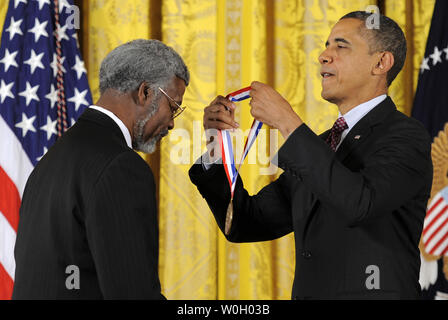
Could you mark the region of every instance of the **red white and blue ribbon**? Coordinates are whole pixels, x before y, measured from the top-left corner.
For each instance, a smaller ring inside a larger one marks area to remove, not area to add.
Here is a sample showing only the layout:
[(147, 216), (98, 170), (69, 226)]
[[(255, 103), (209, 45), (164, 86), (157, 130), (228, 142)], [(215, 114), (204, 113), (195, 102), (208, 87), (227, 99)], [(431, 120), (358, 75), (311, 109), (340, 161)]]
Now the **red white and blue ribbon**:
[[(241, 159), (238, 170), (236, 170), (231, 138), (228, 130), (219, 130), (218, 133), (219, 138), (221, 147), (221, 153), (223, 161), (225, 171), (227, 176), (231, 191), (231, 199), (233, 199), (233, 196), (238, 174), (240, 167), (244, 161), (250, 149), (255, 141), (263, 123), (257, 120), (254, 120), (251, 127), (248, 137), (246, 141)], [(250, 98), (249, 94), (251, 89), (250, 87), (247, 87), (229, 94), (228, 94), (226, 98), (233, 102), (238, 102)]]

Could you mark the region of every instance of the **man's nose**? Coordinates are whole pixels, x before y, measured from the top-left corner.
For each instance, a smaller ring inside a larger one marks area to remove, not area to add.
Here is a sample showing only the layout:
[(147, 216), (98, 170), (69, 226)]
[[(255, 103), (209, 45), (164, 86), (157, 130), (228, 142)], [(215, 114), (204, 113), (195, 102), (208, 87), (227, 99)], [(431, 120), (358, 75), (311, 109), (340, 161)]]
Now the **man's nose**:
[(327, 64), (331, 63), (333, 59), (332, 58), (327, 49), (325, 50), (324, 50), (318, 58), (320, 64)]

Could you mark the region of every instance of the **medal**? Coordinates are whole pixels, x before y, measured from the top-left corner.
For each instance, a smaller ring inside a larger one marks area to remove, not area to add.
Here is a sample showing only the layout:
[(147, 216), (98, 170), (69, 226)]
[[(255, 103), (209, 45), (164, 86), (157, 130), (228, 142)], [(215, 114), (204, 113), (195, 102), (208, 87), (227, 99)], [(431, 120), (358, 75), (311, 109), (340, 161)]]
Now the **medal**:
[[(242, 165), (260, 130), (263, 124), (263, 123), (257, 120), (254, 120), (251, 127), (248, 137), (246, 141), (240, 163), (239, 164), (238, 170), (236, 170), (230, 134), (228, 130), (218, 130), (218, 135), (220, 143), (223, 162), (224, 167), (230, 188), (231, 198), (226, 212), (225, 229), (225, 233), (227, 236), (230, 232), (233, 218), (233, 203), (234, 191), (238, 174)], [(229, 94), (226, 98), (233, 102), (241, 101), (250, 98), (250, 87), (246, 87), (235, 92)]]

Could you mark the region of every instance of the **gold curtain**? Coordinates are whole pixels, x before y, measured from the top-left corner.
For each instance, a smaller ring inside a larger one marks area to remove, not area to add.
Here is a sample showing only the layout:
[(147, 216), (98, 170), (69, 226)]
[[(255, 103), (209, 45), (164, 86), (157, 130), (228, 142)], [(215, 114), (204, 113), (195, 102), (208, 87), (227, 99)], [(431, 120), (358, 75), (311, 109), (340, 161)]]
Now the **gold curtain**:
[[(159, 189), (160, 258), (159, 269), (163, 292), (168, 299), (289, 299), (295, 266), (293, 234), (271, 242), (248, 244), (234, 244), (227, 242), (221, 234), (208, 207), (188, 178), (188, 169), (204, 150), (205, 142), (202, 127), (203, 108), (218, 94), (223, 95), (248, 85), (254, 80), (267, 82), (284, 95), (308, 125), (319, 134), (330, 127), (337, 115), (337, 108), (322, 100), (318, 58), (331, 28), (343, 14), (355, 10), (363, 10), (369, 5), (378, 2), (365, 0), (204, 0), (178, 1), (120, 0), (82, 0), (82, 17), (83, 53), (94, 101), (98, 98), (98, 73), (100, 64), (105, 55), (116, 46), (136, 38), (159, 38), (177, 50), (183, 57), (191, 72), (191, 82), (183, 99), (188, 110), (175, 121), (176, 129), (184, 129), (172, 133), (162, 141), (159, 152), (146, 158), (153, 169)], [(420, 63), (423, 56), (435, 0), (381, 0), (386, 14), (398, 22), (405, 32), (408, 42), (408, 56), (405, 68), (390, 89), (390, 94), (401, 111), (409, 115), (416, 86)], [(264, 127), (257, 144), (251, 151), (246, 162), (259, 162), (244, 165), (241, 174), (248, 192), (253, 194), (281, 174), (279, 170), (272, 171), (267, 160), (282, 142), (278, 134)], [(236, 117), (243, 131), (249, 129), (252, 121), (247, 103), (240, 103)], [(0, 26), (6, 11), (5, 0), (0, 5)], [(191, 141), (184, 140), (187, 135)]]
[(385, 14), (396, 21), (404, 31), (407, 40), (408, 52), (404, 68), (394, 81), (389, 90), (389, 94), (393, 99), (396, 104), (398, 109), (408, 115), (411, 113), (412, 105), (417, 83), (420, 65), (425, 53), (426, 42), (429, 31), (435, 0), (405, 0), (397, 1), (389, 0), (385, 2)]
[[(153, 37), (155, 33), (150, 27), (160, 23), (161, 40), (173, 47), (182, 55), (191, 71), (191, 82), (183, 99), (189, 110), (176, 120), (176, 128), (185, 130), (170, 135), (162, 141), (159, 153), (149, 159), (152, 167), (157, 169), (159, 193), (160, 257), (159, 269), (163, 292), (170, 299), (289, 299), (295, 266), (293, 234), (275, 241), (252, 244), (234, 244), (227, 242), (220, 232), (205, 202), (190, 182), (187, 173), (191, 163), (197, 159), (205, 148), (202, 126), (202, 110), (217, 94), (223, 95), (248, 85), (253, 80), (268, 82), (286, 97), (311, 128), (320, 133), (331, 125), (337, 114), (337, 109), (321, 99), (318, 56), (333, 24), (344, 14), (350, 11), (364, 9), (373, 1), (345, 0), (333, 1), (253, 0), (163, 1), (159, 21), (149, 21), (150, 13), (152, 1), (84, 0), (85, 55), (93, 97), (98, 98), (98, 71), (101, 60), (114, 47), (131, 39)], [(404, 70), (391, 88), (390, 93), (401, 111), (410, 114), (420, 62), (423, 55), (432, 12), (424, 8), (433, 8), (434, 0), (385, 1), (384, 10), (405, 30), (409, 45), (408, 61)], [(254, 159), (265, 164), (244, 164), (241, 174), (247, 189), (252, 195), (279, 175), (279, 171), (261, 175), (261, 169), (269, 170), (265, 161), (271, 148), (277, 148), (283, 141), (267, 128), (260, 136), (260, 143), (251, 150), (248, 160)], [(247, 103), (241, 103), (236, 118), (245, 132), (252, 122)], [(182, 139), (182, 134), (189, 136), (191, 142)]]
[[(176, 120), (176, 127), (186, 129), (192, 136), (200, 131), (203, 108), (218, 94), (223, 95), (250, 84), (252, 80), (264, 81), (272, 85), (290, 101), (294, 108), (315, 131), (319, 133), (327, 129), (337, 116), (337, 108), (322, 100), (318, 58), (331, 28), (343, 14), (355, 10), (364, 10), (373, 1), (301, 1), (285, 0), (277, 1), (224, 0), (220, 1), (164, 1), (162, 9), (162, 39), (181, 53), (191, 71), (192, 79), (184, 100), (189, 107), (188, 114)], [(289, 299), (294, 269), (294, 244), (292, 235), (270, 242), (251, 244), (232, 244), (227, 242), (217, 228), (213, 218), (204, 201), (189, 181), (187, 174), (189, 165), (179, 165), (171, 163), (173, 149), (179, 141), (177, 136), (162, 141), (160, 173), (160, 226), (161, 236), (160, 269), (162, 285), (168, 299)], [(413, 1), (385, 1), (385, 9), (404, 29), (410, 45), (407, 68), (396, 81), (390, 92), (401, 111), (410, 114), (419, 63), (423, 55), (431, 14), (422, 8), (433, 8), (433, 1)], [(254, 146), (248, 157), (258, 161), (258, 165), (245, 164), (241, 172), (242, 178), (249, 193), (255, 193), (280, 174), (261, 175), (261, 169), (268, 169), (261, 164), (260, 153)], [(244, 130), (250, 127), (251, 121), (247, 103), (241, 103), (236, 118)], [(189, 149), (189, 161), (194, 161), (199, 154), (193, 145)], [(280, 139), (269, 139), (273, 133), (266, 131), (267, 140), (277, 146), (281, 143)], [(264, 153), (269, 154), (269, 143), (257, 146)]]
[[(4, 21), (6, 16), (6, 14), (8, 7), (8, 3), (7, 1), (4, 1), (0, 2), (0, 30), (3, 30)], [(1, 40), (1, 36), (0, 34), (0, 38)]]

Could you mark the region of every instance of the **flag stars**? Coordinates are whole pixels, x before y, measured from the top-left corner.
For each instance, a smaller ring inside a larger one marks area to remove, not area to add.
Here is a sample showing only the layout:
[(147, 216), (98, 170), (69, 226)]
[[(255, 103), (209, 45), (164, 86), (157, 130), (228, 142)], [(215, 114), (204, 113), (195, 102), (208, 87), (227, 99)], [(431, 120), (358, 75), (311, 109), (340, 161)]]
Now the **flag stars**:
[(44, 52), (43, 52), (38, 55), (37, 56), (35, 52), (32, 48), (31, 53), (31, 57), (27, 60), (24, 63), (29, 65), (31, 69), (31, 74), (33, 74), (36, 68), (39, 68), (44, 69), (44, 67), (41, 61), (44, 55)]
[(58, 97), (58, 90), (56, 90), (54, 85), (52, 84), (51, 83), (50, 93), (49, 93), (44, 97), (50, 100), (50, 107), (53, 109), (57, 101)]
[(435, 46), (434, 51), (434, 53), (430, 55), (430, 56), (433, 61), (433, 66), (435, 66), (438, 62), (442, 63), (442, 61), (441, 56), (443, 52), (439, 50), (437, 46)]
[(50, 7), (50, 0), (33, 0), (39, 2), (39, 10), (43, 10), (42, 9), (45, 4), (48, 4)]
[(48, 34), (46, 30), (45, 30), (48, 23), (48, 21), (45, 21), (41, 23), (39, 21), (36, 17), (35, 19), (35, 23), (33, 28), (28, 31), (29, 32), (34, 33), (35, 42), (39, 42), (38, 41), (41, 36), (48, 37)]
[(36, 130), (33, 124), (34, 120), (35, 120), (36, 116), (32, 116), (31, 118), (28, 118), (25, 113), (22, 113), (22, 120), (21, 122), (16, 124), (15, 127), (22, 129), (22, 137), (24, 138), (28, 132), (29, 131), (36, 132)]
[(420, 70), (422, 74), (425, 70), (430, 70), (429, 63), (429, 58), (424, 58), (420, 66)]
[(70, 127), (71, 127), (76, 123), (76, 119), (75, 118), (71, 118), (71, 123)]
[(14, 95), (12, 94), (11, 90), (12, 86), (13, 88), (14, 82), (12, 82), (8, 84), (5, 83), (3, 79), (2, 78), (0, 85), (0, 102), (3, 103), (7, 97), (14, 99)]
[(84, 63), (79, 57), (80, 56), (76, 56), (76, 62), (72, 69), (76, 71), (78, 80), (82, 77), (83, 74), (87, 72), (85, 68)]
[(6, 48), (4, 57), (0, 61), (0, 63), (3, 63), (5, 67), (5, 71), (6, 73), (11, 66), (18, 67), (18, 65), (15, 59), (15, 58), (18, 53), (18, 51), (16, 51), (12, 53), (10, 53), (8, 49), (7, 50)]
[(37, 91), (39, 87), (39, 85), (37, 85), (33, 87), (32, 88), (30, 84), (27, 80), (26, 85), (26, 89), (22, 92), (19, 93), (19, 96), (25, 97), (26, 101), (27, 108), (32, 100), (40, 101), (38, 95), (37, 96)]
[(40, 129), (46, 132), (47, 136), (47, 140), (50, 140), (51, 137), (54, 133), (56, 136), (57, 132), (56, 128), (57, 120), (52, 121), (50, 116), (48, 114), (47, 116), (47, 124), (41, 127)]
[[(50, 65), (53, 70), (53, 77), (56, 77), (58, 71), (57, 64), (57, 55), (55, 52), (53, 55), (53, 60), (51, 64)], [(62, 72), (65, 73), (66, 71), (63, 65), (65, 60), (65, 57), (61, 57), (61, 62)]]
[(59, 27), (55, 32), (56, 36), (58, 37), (59, 41), (65, 40), (69, 40), (69, 38), (66, 32), (66, 31), (68, 27), (67, 25), (62, 26), (64, 27)]
[(72, 39), (73, 37), (76, 41), (77, 46), (78, 50), (80, 48), (79, 41), (78, 37), (76, 32), (75, 31), (72, 35)]
[(23, 19), (21, 19), (17, 21), (16, 22), (13, 16), (11, 19), (11, 21), (9, 26), (6, 30), (6, 32), (9, 32), (9, 39), (12, 40), (16, 34), (21, 35), (23, 35), (23, 33), (20, 27), (21, 23), (22, 23)]
[(70, 98), (66, 101), (75, 103), (75, 112), (76, 110), (76, 113), (81, 105), (85, 105), (88, 106), (88, 102), (85, 98), (85, 97), (88, 92), (88, 90), (87, 89), (81, 92), (79, 92), (77, 88), (75, 88), (75, 92), (73, 97)]
[(431, 58), (432, 60), (432, 66), (436, 66), (438, 62), (439, 63), (443, 63), (442, 56), (442, 55), (445, 51), (445, 57), (448, 62), (448, 46), (440, 51), (436, 45), (434, 49), (433, 53), (428, 56), (429, 57), (424, 58), (420, 66), (420, 73), (424, 73), (425, 70), (430, 70), (429, 62)]
[(14, 0), (14, 8), (17, 8), (20, 4), (21, 3), (27, 4), (27, 0)]
[(40, 161), (43, 157), (48, 151), (47, 147), (44, 147), (42, 156), (36, 158), (37, 161)]
[(59, 13), (61, 14), (63, 12), (64, 8), (65, 7), (69, 8), (70, 10), (71, 6), (67, 1), (68, 0), (60, 0), (59, 3)]
[[(60, 19), (60, 26), (55, 27), (47, 16), (53, 12), (55, 0), (0, 0), (10, 3), (10, 12), (4, 22), (4, 30), (2, 47), (0, 51), (0, 83), (0, 112), (13, 135), (18, 137), (23, 149), (32, 165), (42, 159), (58, 136), (58, 122), (65, 118), (68, 126), (74, 125), (75, 117), (91, 104), (91, 95), (86, 76), (87, 72), (86, 68), (87, 64), (82, 61), (77, 35), (70, 22), (71, 12), (78, 10), (73, 5), (73, 0), (58, 0)], [(60, 99), (65, 100), (66, 104), (65, 114), (60, 113), (56, 114), (58, 102), (63, 103)], [(62, 92), (58, 89), (60, 84), (65, 86), (65, 97), (61, 96)], [(64, 77), (62, 84), (55, 81), (60, 74)], [(55, 35), (60, 41), (61, 47), (55, 47)], [(0, 145), (4, 137), (0, 135)], [(59, 57), (56, 52), (60, 53)]]

